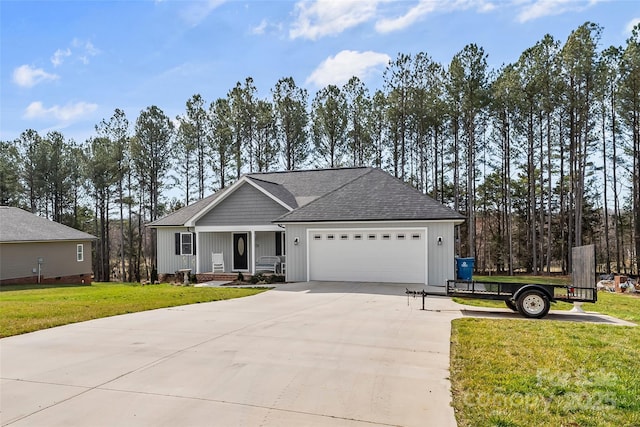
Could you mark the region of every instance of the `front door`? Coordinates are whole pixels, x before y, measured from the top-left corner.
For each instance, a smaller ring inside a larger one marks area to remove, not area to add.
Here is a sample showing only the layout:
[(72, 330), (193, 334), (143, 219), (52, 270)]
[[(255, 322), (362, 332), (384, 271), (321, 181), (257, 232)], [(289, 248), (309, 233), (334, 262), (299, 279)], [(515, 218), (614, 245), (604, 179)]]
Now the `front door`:
[(248, 233), (233, 233), (233, 271), (244, 271), (248, 270)]

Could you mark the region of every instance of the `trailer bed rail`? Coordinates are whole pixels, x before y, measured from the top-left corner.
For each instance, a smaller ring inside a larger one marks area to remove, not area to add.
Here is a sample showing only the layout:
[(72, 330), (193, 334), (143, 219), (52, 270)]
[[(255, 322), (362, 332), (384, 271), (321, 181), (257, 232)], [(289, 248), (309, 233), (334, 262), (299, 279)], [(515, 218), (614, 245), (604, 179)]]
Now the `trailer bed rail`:
[(455, 280), (449, 280), (447, 283), (446, 292), (448, 296), (466, 298), (474, 298), (504, 300), (516, 298), (522, 289), (529, 288), (535, 288), (545, 290), (548, 296), (552, 302), (559, 301), (570, 302), (597, 302), (597, 292), (595, 287), (578, 287), (570, 285), (562, 285), (531, 283), (510, 283), (479, 281)]

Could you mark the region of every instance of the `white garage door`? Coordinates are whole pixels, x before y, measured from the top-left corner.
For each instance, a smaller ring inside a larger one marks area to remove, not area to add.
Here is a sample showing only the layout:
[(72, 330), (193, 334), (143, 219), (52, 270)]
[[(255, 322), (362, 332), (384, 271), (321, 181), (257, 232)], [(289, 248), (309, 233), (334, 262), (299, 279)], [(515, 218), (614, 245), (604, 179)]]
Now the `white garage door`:
[(309, 280), (336, 281), (383, 282), (408, 283), (426, 283), (427, 250), (426, 252), (427, 229), (351, 229), (309, 230), (308, 238), (309, 262)]

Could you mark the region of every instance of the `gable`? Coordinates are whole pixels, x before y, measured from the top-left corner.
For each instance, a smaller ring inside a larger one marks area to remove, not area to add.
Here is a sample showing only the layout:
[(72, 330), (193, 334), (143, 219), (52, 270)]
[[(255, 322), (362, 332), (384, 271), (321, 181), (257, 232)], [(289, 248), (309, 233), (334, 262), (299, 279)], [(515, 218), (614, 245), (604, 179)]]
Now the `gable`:
[(244, 225), (271, 225), (274, 219), (288, 212), (288, 210), (250, 184), (244, 183), (231, 194), (223, 200), (212, 209), (197, 220), (196, 225), (201, 226)]

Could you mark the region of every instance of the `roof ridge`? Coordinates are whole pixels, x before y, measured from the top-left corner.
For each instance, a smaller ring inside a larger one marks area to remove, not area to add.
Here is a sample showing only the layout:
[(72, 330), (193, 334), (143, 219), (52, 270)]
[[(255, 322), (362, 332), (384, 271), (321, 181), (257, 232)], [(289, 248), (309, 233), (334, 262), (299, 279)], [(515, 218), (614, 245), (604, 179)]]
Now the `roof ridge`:
[(256, 176), (248, 175), (247, 176), (248, 180), (249, 178), (253, 180), (263, 182), (272, 184), (282, 186), (282, 184), (255, 177)]
[(367, 169), (371, 169), (371, 167), (363, 166), (351, 166), (349, 167), (338, 167), (328, 168), (306, 169), (287, 170), (279, 171), (253, 172), (245, 174), (246, 176), (251, 177), (262, 175), (271, 174), (285, 174), (298, 173), (311, 172), (334, 171), (344, 170)]

